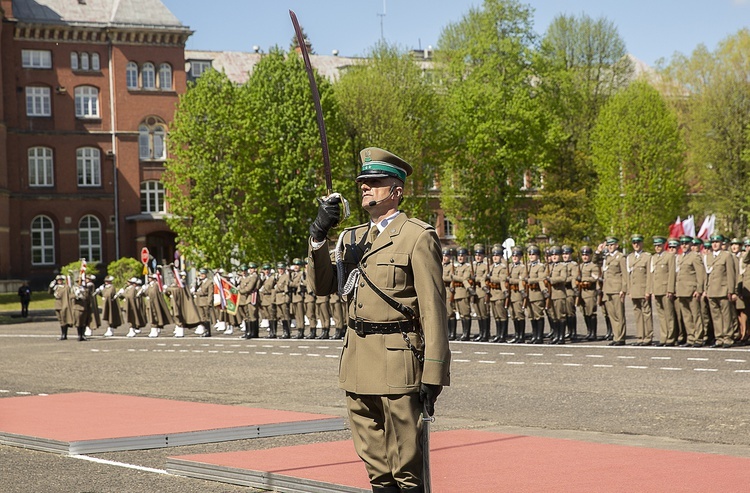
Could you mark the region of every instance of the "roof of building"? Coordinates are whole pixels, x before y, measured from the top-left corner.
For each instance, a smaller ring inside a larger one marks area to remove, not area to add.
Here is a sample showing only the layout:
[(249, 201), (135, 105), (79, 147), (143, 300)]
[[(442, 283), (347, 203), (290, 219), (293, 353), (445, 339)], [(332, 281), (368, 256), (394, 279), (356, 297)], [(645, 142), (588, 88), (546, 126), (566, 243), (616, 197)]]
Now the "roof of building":
[(22, 22), (52, 24), (117, 26), (118, 27), (165, 27), (187, 29), (176, 16), (159, 0), (13, 0), (13, 17)]
[[(254, 67), (261, 59), (264, 54), (251, 52), (214, 51), (185, 50), (185, 57), (188, 62), (192, 60), (211, 61), (212, 68), (220, 71), (224, 71), (231, 81), (241, 84), (246, 82)], [(332, 81), (338, 79), (341, 70), (361, 62), (365, 59), (359, 58), (334, 56), (310, 55), (312, 66), (323, 76)]]

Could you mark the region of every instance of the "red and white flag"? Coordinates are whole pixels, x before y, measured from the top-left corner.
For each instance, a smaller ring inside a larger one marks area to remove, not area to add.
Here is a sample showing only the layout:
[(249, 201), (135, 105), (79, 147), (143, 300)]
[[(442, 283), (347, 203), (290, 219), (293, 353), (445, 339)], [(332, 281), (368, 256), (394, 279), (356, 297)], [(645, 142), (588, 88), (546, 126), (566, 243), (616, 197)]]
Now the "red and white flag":
[(669, 227), (669, 238), (678, 238), (684, 235), (684, 232), (682, 222), (679, 216), (678, 216), (674, 224)]
[(714, 231), (715, 215), (711, 214), (705, 218), (703, 223), (698, 233), (698, 237), (704, 240), (709, 239), (711, 235)]
[(87, 263), (85, 258), (82, 258), (79, 273), (79, 280), (84, 279), (85, 281), (85, 277), (87, 268)]
[(158, 268), (155, 270), (155, 274), (158, 287), (160, 292), (163, 292), (163, 279), (161, 273), (161, 272)]
[(685, 235), (695, 237), (695, 227), (694, 218), (691, 214), (687, 219), (683, 220), (682, 223), (683, 230)]
[(179, 288), (184, 288), (184, 284), (182, 281), (181, 277), (180, 277), (178, 268), (176, 266), (172, 266), (172, 270), (175, 281), (175, 282)]

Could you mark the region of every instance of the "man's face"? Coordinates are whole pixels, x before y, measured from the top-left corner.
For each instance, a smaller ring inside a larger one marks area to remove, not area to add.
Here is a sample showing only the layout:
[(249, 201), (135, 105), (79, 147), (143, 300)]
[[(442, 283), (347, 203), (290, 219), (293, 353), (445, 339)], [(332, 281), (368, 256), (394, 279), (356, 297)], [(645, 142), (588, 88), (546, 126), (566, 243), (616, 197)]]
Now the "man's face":
[(458, 256), (458, 260), (460, 263), (464, 263), (466, 261), (466, 257), (468, 257), (464, 254), (459, 254)]
[(617, 249), (618, 245), (617, 243), (611, 243), (607, 245), (608, 250), (610, 253), (614, 253)]
[(492, 256), (492, 258), (493, 262), (496, 263), (496, 264), (501, 262), (501, 255), (496, 255), (498, 254)]
[(740, 250), (740, 246), (739, 244), (733, 243), (730, 248), (731, 248), (732, 253), (738, 253)]
[(484, 259), (484, 254), (476, 253), (475, 256), (475, 261), (478, 262), (482, 262)]
[(538, 260), (539, 256), (538, 254), (534, 253), (529, 253), (529, 260), (533, 262)]
[(551, 254), (550, 257), (551, 262), (556, 263), (558, 263), (560, 260), (560, 255), (558, 254)]
[(565, 262), (569, 262), (571, 258), (571, 254), (569, 253), (563, 253), (562, 256), (562, 260)]
[(632, 242), (632, 246), (634, 250), (634, 251), (638, 252), (642, 251), (643, 247), (643, 245), (642, 241), (639, 241), (637, 240)]
[[(362, 207), (369, 212), (387, 211), (397, 206), (399, 198), (403, 192), (403, 186), (401, 182), (395, 178), (391, 177), (386, 177), (382, 178), (366, 178), (358, 181), (362, 195)], [(373, 205), (369, 204), (374, 201), (379, 203)]]
[(521, 255), (513, 254), (512, 257), (513, 262), (516, 263), (520, 262)]
[(589, 262), (590, 258), (590, 254), (586, 253), (582, 253), (581, 256), (583, 262)]
[(298, 272), (300, 270), (300, 266), (295, 264), (292, 266), (292, 270), (295, 272)]
[(722, 242), (718, 240), (716, 240), (711, 242), (711, 249), (714, 251), (718, 251), (722, 249)]
[(691, 244), (690, 247), (691, 251), (696, 252), (700, 252), (700, 245), (695, 244)]
[(654, 244), (654, 250), (657, 254), (662, 252), (664, 249), (664, 245), (660, 243), (658, 244)]

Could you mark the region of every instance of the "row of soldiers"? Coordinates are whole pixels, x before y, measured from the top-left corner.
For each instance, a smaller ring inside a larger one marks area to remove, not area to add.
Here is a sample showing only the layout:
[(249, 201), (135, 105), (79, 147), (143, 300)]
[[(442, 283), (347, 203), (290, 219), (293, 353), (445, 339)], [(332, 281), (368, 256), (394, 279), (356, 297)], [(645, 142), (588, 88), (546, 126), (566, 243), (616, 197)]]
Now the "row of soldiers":
[[(296, 328), (296, 338), (343, 339), (345, 329), (343, 301), (338, 295), (316, 296), (307, 283), (303, 260), (295, 258), (290, 267), (284, 262), (278, 262), (275, 269), (267, 262), (260, 268), (253, 262), (241, 266), (238, 273), (227, 273), (221, 268), (215, 274), (207, 269), (199, 269), (194, 285), (188, 286), (186, 271), (178, 272), (169, 286), (162, 286), (159, 274), (148, 274), (146, 283), (135, 277), (128, 280), (126, 286), (118, 290), (112, 285), (113, 278), (109, 275), (97, 289), (94, 284), (95, 276), (81, 276), (77, 282), (71, 284), (65, 276), (59, 275), (50, 285), (50, 291), (55, 297), (55, 308), (61, 328), (61, 340), (66, 340), (69, 327), (75, 326), (79, 333), (79, 340), (84, 340), (91, 330), (106, 325), (105, 337), (114, 335), (114, 329), (124, 324), (128, 327), (127, 337), (135, 337), (148, 323), (152, 327), (148, 337), (158, 337), (164, 327), (173, 323), (175, 337), (183, 337), (186, 329), (194, 329), (197, 335), (211, 337), (213, 327), (228, 336), (237, 328), (243, 330), (245, 339), (258, 338), (261, 325), (267, 327), (269, 338), (292, 338), (291, 330)], [(219, 283), (230, 288), (223, 298), (219, 291)], [(238, 293), (235, 301), (226, 302), (233, 292)], [(97, 295), (102, 297), (102, 307), (100, 316)], [(165, 296), (171, 300), (170, 307), (166, 302)], [(277, 335), (280, 321), (281, 334)], [(331, 326), (336, 331), (330, 335)], [(224, 281), (217, 283), (217, 276)], [(305, 335), (306, 326), (310, 331)]]

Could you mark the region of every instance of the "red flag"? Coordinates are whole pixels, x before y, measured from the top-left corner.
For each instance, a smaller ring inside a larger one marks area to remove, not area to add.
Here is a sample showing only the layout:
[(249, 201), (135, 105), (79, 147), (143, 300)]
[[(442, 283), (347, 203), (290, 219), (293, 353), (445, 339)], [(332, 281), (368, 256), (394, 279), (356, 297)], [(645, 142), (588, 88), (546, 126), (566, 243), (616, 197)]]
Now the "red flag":
[(684, 235), (684, 231), (681, 219), (678, 217), (674, 224), (669, 227), (669, 238), (678, 238)]
[(183, 283), (178, 270), (176, 266), (172, 267), (173, 274), (175, 281), (179, 288), (184, 288), (184, 283)]
[(79, 272), (79, 279), (85, 279), (85, 276), (87, 268), (87, 263), (85, 258), (81, 258), (81, 264)]
[(160, 292), (163, 292), (163, 281), (161, 273), (159, 269), (158, 268), (155, 272), (155, 274), (156, 278), (158, 287)]

